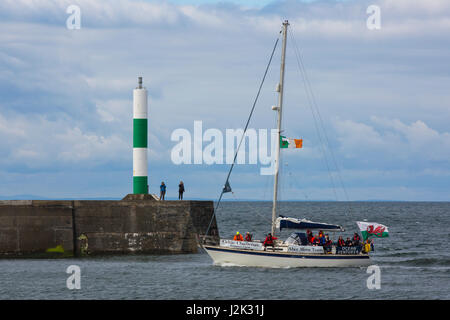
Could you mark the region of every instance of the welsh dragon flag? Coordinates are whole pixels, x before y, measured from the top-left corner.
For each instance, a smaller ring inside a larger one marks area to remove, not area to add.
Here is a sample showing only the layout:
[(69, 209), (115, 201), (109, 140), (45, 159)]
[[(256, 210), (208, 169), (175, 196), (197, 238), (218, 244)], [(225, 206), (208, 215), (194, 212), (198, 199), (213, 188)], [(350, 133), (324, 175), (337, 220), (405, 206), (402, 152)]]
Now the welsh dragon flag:
[(280, 136), (280, 148), (302, 148), (302, 139), (293, 139), (287, 138), (284, 136)]
[(368, 222), (363, 222), (357, 221), (359, 222), (356, 222), (362, 234), (364, 240), (365, 240), (370, 237), (376, 237), (380, 238), (389, 236), (388, 231), (388, 227), (384, 225), (376, 223)]

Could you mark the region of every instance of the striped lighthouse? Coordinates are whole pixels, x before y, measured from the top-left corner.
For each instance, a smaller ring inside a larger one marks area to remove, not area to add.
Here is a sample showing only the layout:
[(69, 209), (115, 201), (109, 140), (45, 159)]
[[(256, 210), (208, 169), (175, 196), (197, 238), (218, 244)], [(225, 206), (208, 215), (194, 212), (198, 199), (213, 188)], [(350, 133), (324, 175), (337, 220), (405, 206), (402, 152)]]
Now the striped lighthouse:
[(147, 90), (142, 87), (142, 77), (139, 77), (137, 88), (133, 90), (133, 194), (148, 194), (148, 173), (147, 150), (148, 122), (147, 117)]

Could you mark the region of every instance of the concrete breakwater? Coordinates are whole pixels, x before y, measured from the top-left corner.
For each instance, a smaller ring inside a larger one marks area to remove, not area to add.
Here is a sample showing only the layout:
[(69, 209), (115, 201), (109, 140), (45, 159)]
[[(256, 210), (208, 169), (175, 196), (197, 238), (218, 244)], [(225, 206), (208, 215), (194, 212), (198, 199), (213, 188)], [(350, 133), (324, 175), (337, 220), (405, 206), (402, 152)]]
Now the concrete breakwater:
[[(212, 201), (157, 201), (150, 195), (130, 195), (119, 201), (77, 200), (73, 201), (57, 200), (8, 200), (0, 201), (0, 257), (81, 256), (81, 255), (147, 253), (152, 254), (195, 253), (198, 249), (199, 235), (203, 235), (207, 229), (214, 210)], [(216, 242), (219, 238), (216, 222), (214, 217), (208, 237), (209, 241)]]

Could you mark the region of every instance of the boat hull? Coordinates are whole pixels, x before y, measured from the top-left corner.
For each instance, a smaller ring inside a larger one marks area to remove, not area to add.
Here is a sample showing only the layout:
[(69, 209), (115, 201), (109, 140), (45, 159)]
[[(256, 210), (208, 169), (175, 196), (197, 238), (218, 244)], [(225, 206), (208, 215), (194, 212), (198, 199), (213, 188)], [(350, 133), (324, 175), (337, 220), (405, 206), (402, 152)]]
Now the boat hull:
[(369, 256), (364, 254), (350, 255), (322, 254), (307, 254), (286, 252), (245, 250), (215, 246), (202, 246), (208, 254), (217, 265), (230, 265), (254, 267), (294, 268), (299, 267), (361, 267), (370, 265), (371, 263)]

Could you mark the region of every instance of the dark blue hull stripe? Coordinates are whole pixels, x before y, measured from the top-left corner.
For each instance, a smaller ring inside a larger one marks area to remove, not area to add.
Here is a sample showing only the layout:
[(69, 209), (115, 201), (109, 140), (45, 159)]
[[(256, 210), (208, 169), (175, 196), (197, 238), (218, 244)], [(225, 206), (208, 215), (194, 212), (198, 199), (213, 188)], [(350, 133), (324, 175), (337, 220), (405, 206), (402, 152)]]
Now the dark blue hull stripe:
[(369, 259), (369, 255), (325, 255), (321, 256), (305, 255), (297, 255), (283, 254), (275, 253), (261, 252), (249, 251), (233, 250), (223, 249), (221, 248), (204, 246), (205, 249), (214, 251), (227, 252), (252, 255), (269, 256), (273, 257), (290, 258), (297, 258), (320, 259)]

